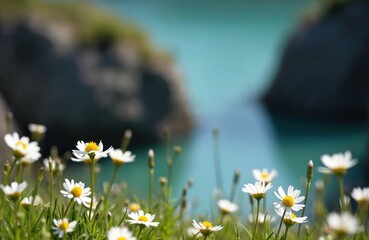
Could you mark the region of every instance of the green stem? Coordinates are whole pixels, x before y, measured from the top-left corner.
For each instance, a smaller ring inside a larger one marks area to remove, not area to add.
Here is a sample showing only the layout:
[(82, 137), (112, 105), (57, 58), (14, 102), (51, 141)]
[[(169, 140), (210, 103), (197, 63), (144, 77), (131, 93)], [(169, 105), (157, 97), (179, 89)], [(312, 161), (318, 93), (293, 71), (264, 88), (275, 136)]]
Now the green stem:
[(254, 228), (252, 239), (252, 240), (255, 239), (256, 232), (258, 223), (259, 213), (260, 203), (260, 199), (257, 199), (257, 205), (256, 218), (254, 224), (255, 225)]
[(155, 170), (151, 169), (149, 171), (149, 189), (148, 204), (149, 212), (151, 212), (152, 208), (152, 187), (153, 177), (154, 171)]
[(65, 217), (73, 201), (73, 199), (72, 197), (63, 215)]
[(109, 202), (110, 193), (112, 188), (112, 186), (114, 182), (119, 166), (115, 165), (111, 179), (106, 193), (104, 197), (105, 205), (105, 209), (106, 209)]
[(215, 130), (215, 128), (213, 132), (214, 150), (213, 148), (214, 154), (214, 161), (216, 177), (217, 188), (221, 191), (222, 191), (222, 181), (221, 170), (219, 148), (218, 134), (219, 134), (218, 130)]
[(281, 227), (284, 219), (285, 213), (286, 215), (287, 208), (285, 208), (285, 209), (281, 218), (281, 219), (278, 230), (277, 234), (275, 239), (278, 240), (278, 238), (280, 233)]
[(15, 234), (15, 238), (16, 240), (20, 240), (20, 234), (19, 230), (21, 229), (18, 223), (18, 213), (19, 205), (19, 201), (18, 201), (14, 203), (15, 205), (15, 211), (14, 220)]
[(18, 183), (22, 182), (23, 177), (23, 173), (24, 165), (23, 167), (22, 163), (20, 163), (19, 166), (17, 173), (17, 182), (20, 182)]
[(137, 240), (139, 240), (139, 237), (144, 227), (143, 228), (140, 224), (140, 229), (137, 236)]
[[(286, 226), (285, 235), (284, 234), (284, 239), (288, 239), (287, 238), (288, 231), (290, 227), (288, 226)], [(301, 224), (300, 223), (300, 225), (301, 225)]]
[[(304, 202), (304, 206), (302, 210), (301, 217), (303, 217), (305, 212), (307, 202), (310, 186), (311, 181), (309, 178), (306, 183), (306, 189)], [(303, 224), (299, 224), (297, 233), (296, 238), (299, 239), (300, 237), (301, 225)]]
[(339, 187), (340, 192), (341, 204), (342, 211), (346, 211), (347, 210), (344, 195), (344, 188), (343, 175), (339, 175), (341, 176), (337, 176)]
[(50, 187), (49, 185), (50, 202), (50, 213), (51, 211), (51, 206), (53, 202), (53, 175), (52, 170), (51, 163), (49, 160), (49, 183)]
[(231, 194), (230, 197), (230, 201), (233, 202), (235, 197), (237, 185), (237, 183), (233, 183), (232, 186)]
[(90, 154), (89, 156), (91, 161), (90, 166), (90, 180), (91, 196), (91, 200), (89, 212), (89, 218), (91, 218), (92, 211), (93, 207), (94, 193), (94, 169), (95, 163), (94, 158), (95, 160), (95, 156), (94, 154)]
[(20, 158), (17, 158), (15, 157), (6, 176), (5, 177), (5, 182), (3, 183), (8, 184), (9, 182), (9, 178), (11, 174), (12, 171), (17, 164), (17, 163), (19, 159)]

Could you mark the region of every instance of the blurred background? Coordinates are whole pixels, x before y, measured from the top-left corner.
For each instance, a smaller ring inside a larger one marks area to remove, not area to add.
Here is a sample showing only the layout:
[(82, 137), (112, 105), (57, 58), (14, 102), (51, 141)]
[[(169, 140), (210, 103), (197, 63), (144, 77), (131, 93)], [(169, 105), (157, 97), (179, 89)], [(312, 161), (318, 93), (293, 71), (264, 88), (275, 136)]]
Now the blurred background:
[[(43, 145), (44, 157), (48, 155), (51, 146), (56, 145), (61, 153), (74, 149), (77, 141), (102, 140), (105, 146), (119, 147), (125, 130), (132, 129), (133, 136), (130, 148), (137, 156), (137, 163), (125, 165), (118, 174), (119, 179), (128, 182), (128, 191), (139, 196), (146, 196), (148, 183), (147, 150), (153, 148), (156, 155), (155, 179), (167, 174), (165, 145), (163, 141), (163, 129), (170, 129), (170, 148), (177, 145), (183, 148), (174, 165), (174, 196), (178, 196), (189, 179), (195, 181), (188, 198), (194, 200), (193, 205), (208, 211), (214, 188), (220, 187), (225, 197), (229, 196), (234, 170), (241, 171), (241, 183), (253, 182), (252, 170), (256, 168), (276, 169), (279, 173), (274, 185), (286, 187), (291, 184), (303, 189), (308, 160), (313, 160), (316, 166), (320, 166), (320, 155), (350, 150), (360, 162), (347, 176), (348, 187), (367, 185), (368, 179), (364, 171), (368, 167), (367, 128), (369, 57), (369, 4), (367, 0), (259, 1), (190, 0), (186, 1), (154, 0), (49, 1), (27, 0), (0, 0), (0, 111), (3, 116), (9, 111), (13, 112), (16, 130), (28, 135), (27, 125), (32, 122), (44, 124), (48, 129)], [(66, 175), (81, 180), (88, 179), (88, 168), (69, 162)], [(99, 161), (101, 167), (100, 182), (109, 181), (113, 168), (109, 158)], [(220, 159), (221, 174), (215, 174), (214, 157)], [(238, 201), (247, 201), (240, 191), (237, 196)], [(220, 131), (216, 141), (213, 136), (214, 127)], [(7, 132), (4, 121), (1, 127), (2, 134)], [(315, 172), (315, 180), (323, 177)], [(81, 177), (81, 168), (86, 174)], [(221, 186), (216, 185), (221, 178)]]

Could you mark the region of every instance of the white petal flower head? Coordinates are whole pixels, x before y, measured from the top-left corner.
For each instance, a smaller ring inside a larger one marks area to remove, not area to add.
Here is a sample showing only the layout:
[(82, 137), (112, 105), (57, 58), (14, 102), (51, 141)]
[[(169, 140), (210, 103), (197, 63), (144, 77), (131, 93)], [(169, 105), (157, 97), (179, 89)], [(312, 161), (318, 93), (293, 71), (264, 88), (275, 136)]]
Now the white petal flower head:
[[(295, 223), (302, 224), (300, 223), (305, 223), (307, 222), (307, 218), (306, 216), (302, 217), (297, 217), (295, 213), (294, 214), (291, 210), (287, 210), (284, 216), (283, 221), (285, 225), (289, 227), (295, 224)], [(284, 208), (280, 208), (275, 210), (277, 214), (281, 217), (282, 217), (284, 212)]]
[(13, 134), (6, 134), (4, 138), (5, 141), (8, 146), (9, 147), (13, 150), (13, 154), (15, 158), (19, 159), (25, 157), (25, 158), (38, 160), (41, 156), (40, 152), (39, 154), (40, 148), (37, 142), (30, 142), (29, 138), (24, 136), (20, 138), (19, 137), (18, 133), (14, 132)]
[(41, 197), (37, 195), (36, 196), (34, 200), (33, 197), (33, 196), (23, 198), (21, 202), (22, 207), (23, 207), (27, 210), (32, 206), (37, 206), (44, 203), (43, 202), (43, 201)]
[(136, 237), (133, 237), (131, 232), (125, 227), (122, 228), (118, 227), (112, 227), (108, 232), (107, 234), (108, 240), (136, 240)]
[(294, 211), (298, 211), (302, 209), (305, 205), (304, 204), (300, 204), (305, 198), (304, 196), (300, 196), (300, 190), (294, 189), (294, 187), (289, 185), (287, 193), (287, 195), (281, 186), (278, 189), (278, 193), (274, 192), (277, 198), (281, 200), (280, 202), (275, 202), (274, 204), (276, 208), (284, 208), (291, 209)]
[(362, 188), (358, 187), (356, 188), (354, 188), (351, 194), (352, 198), (360, 205), (364, 205), (369, 203), (369, 187)]
[(73, 232), (75, 227), (77, 223), (76, 221), (68, 222), (70, 221), (66, 218), (62, 219), (54, 219), (53, 221), (55, 226), (52, 227), (53, 231), (54, 230), (53, 234), (59, 236), (57, 237), (62, 238), (68, 233)]
[(273, 181), (273, 180), (277, 175), (277, 171), (275, 170), (274, 169), (269, 172), (267, 169), (262, 169), (261, 171), (258, 169), (254, 169), (252, 173), (253, 173), (253, 175), (256, 180), (257, 181), (264, 182), (268, 183)]
[(25, 189), (27, 186), (27, 182), (23, 181), (25, 182), (20, 183), (20, 184), (16, 182), (12, 182), (10, 186), (8, 185), (0, 185), (0, 187), (3, 191), (5, 195), (7, 195), (10, 199), (15, 200), (16, 200), (20, 197), (22, 193)]
[(139, 212), (132, 212), (128, 214), (128, 217), (132, 219), (128, 220), (128, 222), (131, 224), (136, 224), (143, 225), (147, 227), (154, 226), (152, 227), (157, 227), (159, 224), (159, 222), (153, 222), (155, 215), (152, 215), (148, 213), (145, 214), (142, 210), (137, 211)]
[(28, 125), (28, 128), (30, 132), (38, 134), (43, 134), (45, 133), (47, 129), (46, 126), (45, 126), (41, 124), (38, 124), (32, 123)]
[(242, 188), (242, 191), (246, 193), (248, 193), (253, 197), (258, 200), (264, 198), (266, 192), (272, 187), (271, 183), (266, 184), (265, 182), (259, 182), (261, 181), (257, 182), (253, 185), (254, 184), (244, 184), (244, 188)]
[(354, 216), (347, 212), (344, 212), (340, 214), (333, 212), (335, 213), (330, 213), (327, 218), (327, 220), (328, 226), (333, 233), (339, 238), (354, 234), (360, 231), (360, 227), (358, 218)]
[(207, 221), (198, 222), (198, 224), (193, 218), (193, 223), (192, 223), (195, 228), (199, 230), (199, 232), (205, 236), (207, 236), (214, 232), (219, 231), (223, 228), (221, 225), (215, 226), (213, 226), (211, 222)]
[[(59, 159), (57, 160), (53, 160), (55, 159), (51, 160), (51, 171), (54, 173), (58, 172), (61, 173), (64, 171), (65, 167), (65, 165), (61, 163)], [(43, 162), (44, 165), (46, 170), (48, 171), (50, 170), (49, 167), (49, 163), (48, 159), (44, 159)]]
[(125, 163), (133, 162), (134, 161), (136, 156), (131, 153), (130, 151), (126, 151), (124, 152), (120, 149), (112, 149), (109, 153), (109, 155), (115, 165), (118, 166), (122, 165)]
[(219, 208), (223, 214), (227, 214), (232, 213), (238, 210), (238, 205), (225, 199), (222, 199), (218, 200), (217, 204)]
[(356, 165), (357, 164), (357, 160), (356, 159), (352, 159), (352, 156), (350, 151), (346, 151), (345, 153), (338, 153), (334, 154), (331, 156), (327, 155), (323, 155), (321, 158), (322, 163), (326, 166), (324, 167), (320, 167), (318, 170), (323, 173), (330, 174), (340, 175), (344, 175), (348, 169)]
[(70, 158), (74, 161), (79, 162), (84, 162), (89, 164), (91, 161), (91, 155), (94, 155), (94, 160), (96, 161), (101, 158), (106, 157), (111, 150), (113, 148), (111, 147), (104, 151), (103, 148), (103, 143), (100, 141), (98, 145), (94, 142), (92, 141), (90, 142), (78, 141), (76, 146), (77, 150), (72, 150), (74, 157)]
[[(271, 215), (262, 213), (263, 212), (259, 212), (258, 220), (258, 224), (271, 223), (275, 221), (275, 217)], [(256, 219), (256, 217), (251, 214), (248, 217), (249, 223), (253, 224), (253, 223)]]
[(72, 199), (79, 204), (83, 204), (86, 208), (90, 206), (91, 198), (87, 196), (91, 195), (91, 191), (89, 187), (85, 188), (85, 187), (84, 183), (80, 182), (79, 183), (75, 183), (73, 179), (70, 181), (67, 178), (63, 184), (63, 186), (65, 190), (61, 190), (61, 192), (64, 197)]

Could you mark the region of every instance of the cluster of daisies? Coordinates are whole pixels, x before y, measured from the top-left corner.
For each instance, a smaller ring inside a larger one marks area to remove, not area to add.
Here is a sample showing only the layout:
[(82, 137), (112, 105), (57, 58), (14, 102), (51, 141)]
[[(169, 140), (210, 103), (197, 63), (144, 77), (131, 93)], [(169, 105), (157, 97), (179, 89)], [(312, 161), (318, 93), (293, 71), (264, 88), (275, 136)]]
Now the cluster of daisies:
[[(72, 153), (71, 161), (83, 162), (90, 166), (90, 186), (87, 187), (84, 182), (66, 179), (62, 183), (63, 189), (57, 192), (69, 202), (66, 208), (59, 209), (58, 218), (52, 218), (52, 226), (49, 230), (57, 237), (64, 238), (74, 231), (78, 226), (84, 224), (79, 222), (78, 216), (68, 214), (77, 203), (88, 214), (89, 219), (97, 219), (100, 212), (107, 211), (106, 206), (109, 201), (110, 194), (116, 173), (120, 166), (134, 161), (136, 156), (123, 148), (114, 149), (112, 146), (104, 150), (103, 143), (77, 141), (76, 148)], [(341, 211), (328, 214), (325, 223), (325, 230), (320, 235), (320, 239), (331, 239), (344, 237), (360, 233), (364, 228), (369, 206), (369, 188), (354, 188), (351, 195), (358, 205), (360, 212), (356, 215), (351, 214), (350, 207), (350, 198), (345, 195), (343, 185), (343, 177), (348, 169), (356, 165), (358, 160), (352, 159), (351, 153), (347, 152), (330, 155), (323, 155), (321, 159), (324, 166), (319, 168), (320, 172), (327, 175), (333, 175), (337, 177), (340, 188), (340, 197)], [(19, 137), (18, 133), (6, 134), (4, 138), (5, 142), (12, 151), (12, 163), (5, 163), (3, 183), (0, 187), (15, 211), (19, 211), (18, 206), (22, 206), (26, 212), (31, 211), (33, 207), (44, 206), (44, 200), (35, 192), (30, 196), (23, 196), (28, 184), (23, 179), (23, 169), (41, 158), (39, 143), (46, 131), (46, 127), (32, 123), (29, 128), (35, 141), (31, 141), (28, 137)], [(301, 196), (301, 191), (290, 185), (286, 190), (280, 185), (274, 193), (276, 199), (274, 203), (275, 211), (280, 220), (272, 233), (274, 239), (287, 238), (289, 229), (298, 223), (297, 237), (299, 236), (301, 224), (308, 221), (305, 211), (310, 184), (313, 172), (313, 161), (308, 163), (305, 196)], [(275, 170), (269, 171), (265, 169), (260, 170), (256, 169), (252, 172), (256, 182), (245, 184), (241, 191), (248, 194), (253, 208), (252, 213), (248, 218), (249, 223), (252, 227), (252, 240), (258, 235), (258, 225), (272, 223), (277, 218), (267, 213), (265, 198), (268, 191), (273, 188), (272, 183), (277, 174)], [(150, 233), (149, 229), (157, 227), (161, 223), (154, 221), (156, 215), (142, 210), (138, 203), (130, 203), (126, 209), (121, 222), (116, 226), (110, 226), (105, 236), (110, 240), (128, 240), (139, 239), (143, 232)], [(218, 199), (217, 203), (222, 217), (218, 225), (208, 220), (197, 221), (192, 218), (192, 227), (187, 231), (191, 237), (206, 239), (214, 233), (222, 230), (223, 217), (236, 212), (239, 208), (237, 204), (227, 199)], [(109, 185), (103, 196), (97, 200), (94, 185), (94, 167), (98, 160), (109, 156), (115, 168)], [(52, 181), (54, 175), (60, 176), (65, 167), (59, 158), (50, 158), (43, 160), (44, 168), (50, 175), (50, 180)], [(49, 194), (48, 209), (55, 202), (53, 198), (53, 186), (51, 182)], [(128, 225), (139, 225), (139, 229), (135, 234)], [(149, 150), (149, 159), (153, 159), (153, 151)], [(71, 220), (66, 216), (75, 216)], [(13, 177), (17, 181), (10, 181)], [(126, 213), (129, 219), (125, 220)], [(150, 167), (155, 166), (151, 162)], [(281, 230), (284, 224), (284, 231)], [(149, 211), (154, 210), (149, 207)]]

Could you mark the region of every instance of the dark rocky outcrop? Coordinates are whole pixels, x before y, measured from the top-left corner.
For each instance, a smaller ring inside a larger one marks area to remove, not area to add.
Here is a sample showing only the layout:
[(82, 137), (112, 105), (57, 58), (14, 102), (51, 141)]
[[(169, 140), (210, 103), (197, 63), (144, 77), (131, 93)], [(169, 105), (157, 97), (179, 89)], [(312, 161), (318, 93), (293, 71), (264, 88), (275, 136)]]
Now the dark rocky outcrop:
[(180, 76), (173, 62), (165, 58), (148, 59), (143, 57), (134, 44), (124, 43), (118, 43), (110, 44), (101, 39), (102, 44), (94, 48), (84, 48), (79, 45), (71, 27), (64, 23), (25, 18), (20, 20), (0, 24), (0, 93), (11, 111), (20, 129), (25, 133), (29, 123), (34, 122), (46, 125), (48, 129), (45, 143), (54, 144), (65, 150), (72, 149), (78, 140), (102, 140), (108, 145), (119, 146), (124, 130), (128, 128), (132, 129), (135, 141), (140, 143), (152, 141), (160, 137), (162, 126), (168, 126), (176, 136), (188, 132), (192, 125), (192, 118), (187, 106), (186, 99)]
[(362, 0), (354, 0), (332, 6), (324, 14), (312, 21), (306, 21), (296, 28), (288, 42), (283, 54), (282, 60), (272, 84), (262, 99), (267, 107), (274, 112), (316, 119), (323, 119), (343, 122), (357, 120), (364, 121), (368, 117), (369, 74), (369, 2)]

